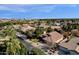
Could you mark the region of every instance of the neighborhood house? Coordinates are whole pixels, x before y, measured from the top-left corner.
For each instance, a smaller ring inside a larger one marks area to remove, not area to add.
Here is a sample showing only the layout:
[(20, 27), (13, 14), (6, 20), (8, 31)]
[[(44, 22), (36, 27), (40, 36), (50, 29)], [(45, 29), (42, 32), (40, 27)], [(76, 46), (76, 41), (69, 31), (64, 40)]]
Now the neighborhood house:
[(55, 31), (53, 32), (51, 32), (47, 34), (43, 35), (42, 34), (42, 39), (44, 42), (55, 43), (60, 43), (63, 39), (63, 35)]
[(67, 41), (65, 40), (58, 45), (60, 46), (59, 49), (61, 50), (62, 54), (69, 54), (74, 55), (79, 53), (79, 38), (77, 37), (75, 37)]

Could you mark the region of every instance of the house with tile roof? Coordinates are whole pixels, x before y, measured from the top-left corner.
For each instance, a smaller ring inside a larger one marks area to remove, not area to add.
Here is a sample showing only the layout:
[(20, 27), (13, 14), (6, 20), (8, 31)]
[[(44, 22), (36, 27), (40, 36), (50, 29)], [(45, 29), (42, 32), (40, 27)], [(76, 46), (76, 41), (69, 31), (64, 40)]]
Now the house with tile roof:
[(59, 54), (65, 54), (66, 56), (66, 54), (70, 55), (68, 54), (73, 55), (79, 54), (79, 37), (74, 37), (74, 38), (67, 40), (69, 39), (66, 39), (58, 45), (60, 46), (59, 49)]
[(63, 39), (63, 35), (55, 31), (42, 35), (42, 40), (47, 43), (47, 42), (52, 43), (60, 43)]
[(25, 32), (29, 30), (35, 30), (35, 28), (28, 25), (28, 24), (24, 24), (19, 28), (24, 32)]

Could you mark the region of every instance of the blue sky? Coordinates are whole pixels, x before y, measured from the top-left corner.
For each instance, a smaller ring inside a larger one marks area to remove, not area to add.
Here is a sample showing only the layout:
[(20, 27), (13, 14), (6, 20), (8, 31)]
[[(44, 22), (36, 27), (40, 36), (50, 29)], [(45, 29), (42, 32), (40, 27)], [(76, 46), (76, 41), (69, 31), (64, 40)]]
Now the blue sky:
[(79, 18), (79, 5), (77, 4), (0, 4), (0, 18)]

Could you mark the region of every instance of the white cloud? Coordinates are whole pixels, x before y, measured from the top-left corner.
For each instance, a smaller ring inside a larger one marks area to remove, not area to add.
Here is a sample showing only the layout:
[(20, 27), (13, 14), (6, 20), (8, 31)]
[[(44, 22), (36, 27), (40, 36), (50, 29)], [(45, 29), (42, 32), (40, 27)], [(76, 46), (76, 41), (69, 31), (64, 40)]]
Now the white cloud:
[(47, 6), (40, 6), (31, 8), (31, 10), (39, 12), (46, 12), (46, 13), (50, 12), (56, 8), (56, 5), (51, 5)]
[(62, 6), (73, 7), (77, 7), (77, 4), (66, 4)]
[(0, 6), (0, 10), (11, 10), (9, 8), (4, 6)]
[(73, 7), (77, 7), (77, 5), (76, 4), (72, 4), (69, 6)]
[[(29, 4), (23, 5), (25, 4), (18, 4), (20, 5), (16, 4), (14, 5), (0, 5), (0, 10), (7, 10), (13, 12), (23, 12), (21, 13), (28, 12), (34, 12), (32, 11), (39, 12), (46, 12), (46, 13), (50, 12), (56, 8), (56, 5), (44, 5), (46, 4), (38, 5), (39, 4), (35, 5), (31, 4), (27, 5)], [(29, 8), (28, 9), (28, 7), (29, 7)]]
[[(3, 4), (5, 5), (0, 5), (0, 10), (7, 10), (13, 12), (23, 12), (21, 13), (30, 12), (34, 12), (32, 11), (39, 12), (46, 12), (47, 13), (53, 11), (55, 9), (57, 9), (55, 8), (59, 6), (59, 5), (52, 5), (54, 4), (50, 5), (51, 4), (47, 5), (45, 4), (39, 5), (41, 4), (37, 5), (39, 4), (35, 5), (37, 4), (18, 4), (20, 5), (16, 4), (12, 5), (12, 4), (7, 5)], [(75, 7), (78, 5), (76, 4), (69, 4), (67, 5), (61, 5), (60, 6), (64, 6)], [(29, 7), (29, 8), (28, 9), (28, 7)]]
[(16, 6), (17, 7), (13, 6), (10, 6), (0, 5), (0, 10), (7, 10), (5, 11), (9, 10), (7, 11), (18, 12), (25, 12), (28, 11), (24, 9), (24, 8)]

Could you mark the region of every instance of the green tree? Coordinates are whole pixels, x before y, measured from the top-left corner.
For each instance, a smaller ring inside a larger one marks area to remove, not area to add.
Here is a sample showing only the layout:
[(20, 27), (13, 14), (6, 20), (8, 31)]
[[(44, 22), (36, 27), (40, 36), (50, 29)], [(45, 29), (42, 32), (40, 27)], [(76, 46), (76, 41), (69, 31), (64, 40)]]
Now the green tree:
[(19, 44), (21, 43), (16, 39), (10, 39), (10, 41), (6, 43), (6, 48), (7, 46), (6, 51), (7, 53), (11, 55), (13, 55), (17, 54), (17, 53), (21, 48)]
[(15, 55), (19, 54), (17, 55), (23, 54), (27, 54), (27, 48), (24, 47), (22, 43), (21, 45), (21, 43), (16, 36), (16, 32), (14, 28), (10, 26), (7, 27), (7, 28), (3, 30), (3, 34), (5, 34), (5, 38), (7, 36), (9, 36), (9, 41), (5, 41), (4, 43), (6, 47), (6, 50), (7, 54), (11, 55)]
[(6, 29), (3, 30), (4, 35), (6, 36), (10, 36), (12, 38), (16, 38), (16, 30), (11, 26), (6, 26)]
[(8, 22), (1, 22), (0, 25), (0, 27), (11, 25), (14, 23)]
[(45, 55), (45, 54), (41, 49), (37, 48), (33, 48), (31, 52), (33, 56), (34, 55)]
[(50, 27), (48, 27), (46, 31), (48, 33), (53, 31), (54, 30)]
[(27, 47), (26, 49), (23, 44), (18, 41), (18, 39), (9, 39), (11, 40), (5, 43), (6, 45), (6, 52), (10, 55), (24, 55), (28, 54), (29, 49), (28, 51)]
[(20, 44), (21, 48), (20, 51), (20, 55), (27, 55), (29, 51), (29, 49), (24, 47), (24, 46), (21, 42)]
[(65, 31), (71, 31), (72, 27), (71, 25), (66, 25), (68, 26), (64, 26), (61, 28)]
[(34, 33), (36, 34), (34, 35), (38, 38), (40, 35), (44, 33), (44, 28), (42, 27), (37, 27)]
[(34, 38), (34, 35), (32, 30), (29, 30), (28, 32), (27, 30), (25, 34), (28, 36), (26, 37), (30, 39)]

